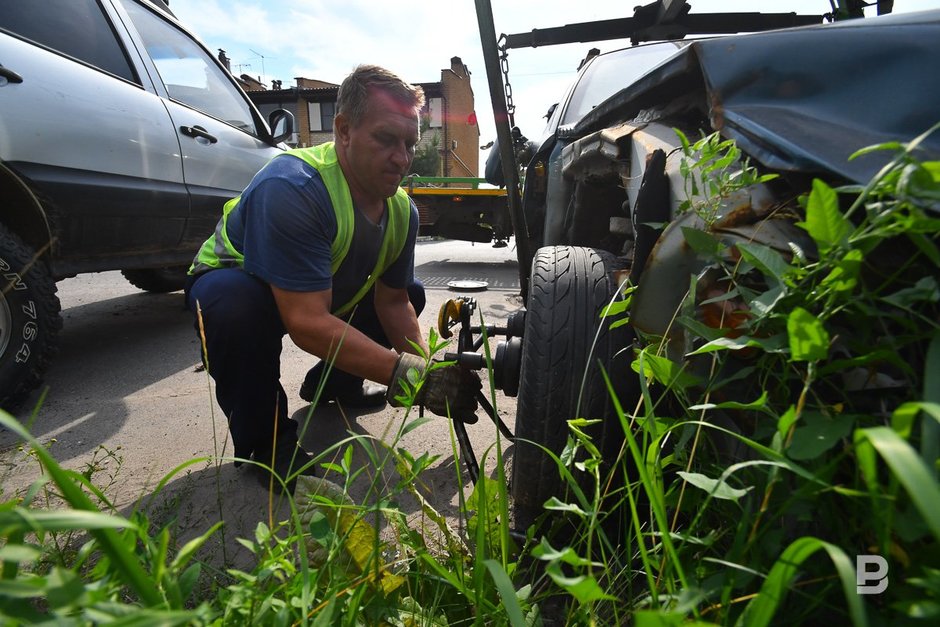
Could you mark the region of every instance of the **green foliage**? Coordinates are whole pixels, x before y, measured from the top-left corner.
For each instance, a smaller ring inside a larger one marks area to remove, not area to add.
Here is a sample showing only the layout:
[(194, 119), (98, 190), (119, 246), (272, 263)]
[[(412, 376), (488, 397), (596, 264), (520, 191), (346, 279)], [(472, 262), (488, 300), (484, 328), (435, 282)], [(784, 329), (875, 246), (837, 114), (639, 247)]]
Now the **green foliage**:
[(693, 143), (678, 129), (674, 129), (681, 142), (683, 157), (680, 162), (680, 171), (685, 182), (685, 191), (686, 199), (680, 204), (679, 212), (694, 211), (708, 227), (719, 218), (723, 208), (723, 202), (734, 193), (755, 184), (770, 181), (778, 176), (774, 174), (761, 174), (744, 159), (742, 164), (742, 155), (733, 140), (722, 140), (718, 133), (705, 136)]
[[(649, 380), (636, 411), (624, 411), (628, 445), (645, 442), (624, 467), (652, 504), (649, 529), (636, 528), (635, 549), (650, 586), (649, 609), (637, 615), (637, 624), (668, 624), (706, 619), (717, 624), (928, 624), (940, 618), (940, 595), (934, 585), (940, 556), (940, 409), (937, 405), (940, 365), (940, 218), (940, 164), (916, 159), (921, 138), (860, 151), (889, 150), (893, 155), (888, 165), (865, 188), (833, 188), (818, 179), (801, 203), (805, 214), (799, 223), (816, 246), (783, 253), (759, 241), (719, 239), (713, 230), (722, 199), (742, 188), (727, 168), (738, 158), (734, 146), (712, 135), (692, 145), (683, 139), (687, 191), (705, 196), (686, 205), (702, 217), (703, 229), (685, 229), (685, 241), (709, 266), (696, 280), (723, 287), (724, 296), (703, 300), (694, 287), (676, 317), (688, 349), (682, 362), (667, 360), (663, 339), (650, 337), (637, 355), (633, 369)], [(879, 596), (856, 593), (855, 556), (880, 555), (889, 562), (889, 588)], [(724, 315), (716, 325), (702, 313), (708, 303), (721, 306)], [(668, 520), (656, 511), (656, 503), (664, 503)], [(754, 173), (745, 178), (754, 183), (762, 179)]]
[[(440, 134), (435, 131), (428, 141), (417, 149), (412, 164), (410, 174), (421, 176), (436, 177), (441, 175), (441, 166), (442, 162), (441, 153), (441, 141)], [(426, 133), (430, 126), (429, 118), (422, 118), (421, 129), (422, 136)]]

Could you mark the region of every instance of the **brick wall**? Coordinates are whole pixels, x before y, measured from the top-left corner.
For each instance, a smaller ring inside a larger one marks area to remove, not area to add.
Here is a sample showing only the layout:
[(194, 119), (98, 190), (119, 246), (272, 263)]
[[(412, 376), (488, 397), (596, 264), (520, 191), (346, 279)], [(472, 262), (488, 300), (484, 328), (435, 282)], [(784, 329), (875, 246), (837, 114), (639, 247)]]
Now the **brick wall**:
[(450, 69), (442, 70), (442, 89), (444, 101), (444, 114), (445, 124), (442, 135), (444, 153), (445, 171), (448, 176), (479, 176), (479, 128), (476, 122), (474, 96), (470, 82), (469, 71), (459, 57), (452, 57)]

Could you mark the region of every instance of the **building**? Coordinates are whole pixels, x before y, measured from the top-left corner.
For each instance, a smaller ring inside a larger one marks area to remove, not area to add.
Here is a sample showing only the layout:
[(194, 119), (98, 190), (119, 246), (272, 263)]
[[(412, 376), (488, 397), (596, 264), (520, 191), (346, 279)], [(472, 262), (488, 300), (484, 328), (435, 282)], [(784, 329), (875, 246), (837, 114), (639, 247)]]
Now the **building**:
[[(436, 152), (440, 156), (436, 173), (424, 172), (425, 175), (451, 177), (479, 177), (479, 134), (469, 71), (460, 58), (455, 56), (450, 61), (450, 67), (441, 70), (441, 81), (431, 83), (416, 83), (424, 89), (426, 101), (422, 114), (422, 136), (416, 151), (418, 155)], [(298, 77), (293, 87), (283, 88), (280, 81), (273, 81), (271, 90), (250, 75), (241, 75), (238, 79), (243, 88), (265, 117), (278, 108), (290, 110), (295, 116), (295, 136), (291, 144), (296, 147), (308, 147), (332, 140), (332, 128), (339, 85), (319, 80)], [(229, 61), (223, 50), (219, 50), (219, 59), (230, 69)]]

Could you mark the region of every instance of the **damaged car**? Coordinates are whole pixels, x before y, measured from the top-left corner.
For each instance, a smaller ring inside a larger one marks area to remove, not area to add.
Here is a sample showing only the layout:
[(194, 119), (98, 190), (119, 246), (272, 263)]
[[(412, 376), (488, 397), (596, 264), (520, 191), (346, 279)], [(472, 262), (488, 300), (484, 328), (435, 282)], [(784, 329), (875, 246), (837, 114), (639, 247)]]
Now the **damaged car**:
[[(570, 444), (569, 420), (578, 416), (605, 460), (617, 458), (626, 446), (622, 421), (650, 399), (635, 374), (637, 353), (655, 339), (664, 359), (694, 377), (703, 335), (726, 342), (746, 331), (755, 304), (772, 305), (775, 263), (810, 262), (825, 253), (806, 227), (806, 195), (818, 180), (829, 186), (862, 189), (894, 158), (891, 151), (866, 149), (910, 142), (912, 152), (925, 161), (940, 157), (940, 133), (928, 133), (940, 120), (940, 77), (924, 65), (940, 53), (940, 10), (834, 21), (818, 16), (735, 14), (734, 29), (748, 33), (686, 39), (707, 30), (708, 20), (695, 21), (685, 2), (655, 2), (620, 22), (620, 33), (638, 40), (671, 39), (602, 54), (593, 50), (582, 63), (575, 83), (550, 112), (548, 127), (540, 140), (528, 141), (518, 128), (501, 135), (500, 163), (489, 163), (490, 182), (508, 184), (525, 302), (519, 338), (499, 346), (506, 358), (495, 364), (518, 398), (511, 488), (517, 528), (525, 529), (547, 501), (564, 489), (556, 466)], [(505, 54), (515, 38), (526, 37), (529, 45), (549, 45), (552, 28), (504, 38), (493, 53)], [(904, 251), (895, 247), (880, 257), (885, 281), (902, 273)], [(584, 31), (570, 27), (570, 41), (582, 41)], [(733, 375), (746, 382), (744, 365)], [(512, 193), (517, 180), (525, 180), (518, 194)]]

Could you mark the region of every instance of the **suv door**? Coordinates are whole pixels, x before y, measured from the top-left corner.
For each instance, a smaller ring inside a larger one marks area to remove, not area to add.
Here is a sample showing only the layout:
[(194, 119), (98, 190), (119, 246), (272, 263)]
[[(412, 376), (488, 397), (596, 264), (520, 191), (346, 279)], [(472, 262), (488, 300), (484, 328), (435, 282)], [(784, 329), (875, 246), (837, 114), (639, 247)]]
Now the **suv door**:
[(185, 178), (191, 197), (191, 214), (182, 239), (195, 250), (214, 229), (225, 202), (240, 193), (253, 176), (279, 149), (272, 146), (271, 133), (253, 106), (226, 69), (206, 50), (190, 36), (164, 17), (132, 0), (121, 0), (147, 53), (148, 62), (159, 89), (165, 90), (166, 104), (179, 136)]
[(0, 18), (0, 60), (5, 78), (0, 79), (0, 162), (30, 183), (33, 193), (40, 197), (55, 238), (52, 255), (59, 275), (81, 269), (84, 263), (100, 264), (102, 258), (144, 248), (155, 250), (177, 247), (190, 209), (175, 130), (169, 115), (135, 57), (123, 44), (104, 7), (94, 0), (34, 0), (5, 3)]

